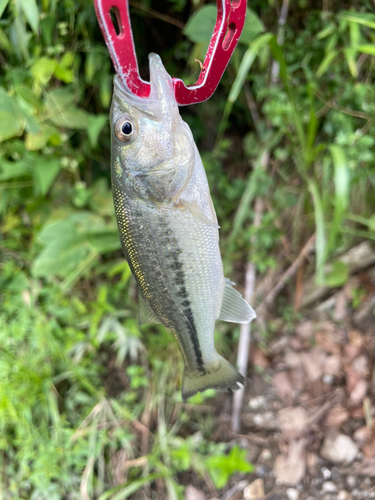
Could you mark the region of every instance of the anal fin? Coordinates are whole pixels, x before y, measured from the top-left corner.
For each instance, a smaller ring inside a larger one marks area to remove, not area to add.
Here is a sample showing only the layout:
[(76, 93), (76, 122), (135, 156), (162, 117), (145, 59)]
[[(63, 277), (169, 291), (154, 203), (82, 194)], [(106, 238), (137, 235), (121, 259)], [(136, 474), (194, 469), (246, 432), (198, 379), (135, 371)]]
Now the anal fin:
[(225, 279), (224, 291), (221, 308), (218, 318), (220, 320), (237, 323), (248, 323), (256, 317), (256, 313), (249, 304), (245, 301), (240, 293), (232, 287), (234, 283), (227, 279)]
[(141, 325), (151, 323), (161, 323), (161, 322), (149, 305), (147, 303), (141, 293), (140, 291), (138, 296), (139, 302), (139, 308), (138, 321), (139, 325)]

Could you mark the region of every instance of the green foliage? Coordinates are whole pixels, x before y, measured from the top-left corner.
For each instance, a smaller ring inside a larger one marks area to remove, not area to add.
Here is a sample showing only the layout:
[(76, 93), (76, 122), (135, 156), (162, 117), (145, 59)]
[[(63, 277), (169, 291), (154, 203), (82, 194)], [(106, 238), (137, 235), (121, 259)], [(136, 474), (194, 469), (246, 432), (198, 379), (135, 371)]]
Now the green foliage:
[[(112, 83), (111, 61), (99, 31), (91, 0), (0, 0), (0, 377), (0, 461), (1, 465), (0, 490), (5, 499), (125, 499), (158, 480), (172, 500), (183, 498), (183, 474), (209, 474), (217, 489), (225, 487), (234, 473), (251, 473), (245, 450), (212, 441), (215, 412), (206, 408), (215, 403), (215, 390), (194, 396), (185, 409), (180, 394), (182, 363), (169, 332), (159, 325), (138, 327), (135, 287), (121, 253), (109, 184), (109, 111)], [(316, 233), (316, 253), (311, 268), (321, 282), (333, 288), (347, 281), (348, 269), (335, 256), (361, 238), (375, 239), (375, 188), (374, 135), (375, 91), (372, 83), (375, 17), (364, 4), (349, 11), (319, 12), (314, 3), (304, 8), (290, 5), (293, 28), (287, 24), (280, 33), (271, 32), (277, 24), (277, 12), (273, 2), (259, 1), (248, 10), (244, 31), (219, 89), (210, 101), (181, 111), (198, 139), (220, 223), (225, 269), (233, 278), (247, 259), (255, 263), (259, 274), (290, 264), (312, 234)], [(158, 40), (149, 40), (144, 15), (133, 16), (141, 63), (147, 52), (160, 51), (170, 73), (192, 83), (198, 70), (194, 58), (203, 59), (216, 19), (216, 7), (183, 0), (168, 0), (162, 4), (170, 16), (186, 21), (183, 40), (178, 30), (158, 30)], [(261, 224), (254, 226), (254, 201), (261, 196), (265, 205)], [(223, 328), (217, 332), (218, 342), (231, 353), (235, 333), (224, 341)], [(285, 303), (285, 318), (295, 321), (295, 312)], [(353, 296), (353, 307), (357, 307), (364, 292), (358, 289)], [(272, 77), (273, 60), (279, 64), (279, 76)], [(154, 9), (162, 10), (159, 4), (147, 2)]]
[(228, 455), (222, 455), (212, 456), (207, 459), (207, 466), (216, 487), (221, 489), (228, 481), (228, 480), (234, 473), (239, 471), (244, 472), (252, 472), (254, 468), (246, 459), (246, 450), (241, 450), (238, 446), (234, 446)]

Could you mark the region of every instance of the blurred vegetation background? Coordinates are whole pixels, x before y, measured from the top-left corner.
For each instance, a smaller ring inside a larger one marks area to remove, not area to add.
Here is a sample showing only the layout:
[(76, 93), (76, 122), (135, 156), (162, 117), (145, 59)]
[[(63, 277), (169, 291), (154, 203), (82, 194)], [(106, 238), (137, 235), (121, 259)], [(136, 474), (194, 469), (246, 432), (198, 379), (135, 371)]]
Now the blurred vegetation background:
[[(0, 0), (0, 499), (82, 499), (118, 500), (142, 493), (138, 498), (184, 498), (184, 485), (194, 477), (221, 491), (235, 472), (252, 470), (244, 450), (213, 437), (218, 415), (228, 397), (209, 391), (183, 406), (180, 394), (182, 363), (171, 335), (160, 326), (138, 326), (134, 284), (120, 250), (109, 182), (110, 137), (108, 117), (112, 88), (113, 68), (96, 19), (92, 0)], [(348, 267), (334, 258), (364, 240), (375, 240), (374, 74), (375, 62), (375, 16), (371, 0), (348, 2), (299, 0), (290, 4), (286, 24), (280, 23), (280, 3), (273, 0), (254, 0), (249, 5), (244, 33), (216, 93), (207, 103), (180, 109), (184, 119), (190, 124), (204, 162), (221, 228), (221, 246), (226, 274), (243, 287), (246, 262), (255, 264), (260, 283), (273, 282), (293, 263), (308, 240), (315, 248), (304, 268), (304, 275), (329, 288), (340, 286), (348, 280)], [(142, 77), (148, 77), (147, 53), (159, 52), (170, 74), (192, 84), (200, 71), (195, 59), (203, 60), (216, 15), (216, 7), (201, 0), (149, 0), (130, 3), (134, 35)], [(303, 299), (296, 300), (293, 280), (269, 307), (264, 321), (254, 327), (264, 339), (276, 334), (274, 319), (279, 317), (294, 322)], [(216, 332), (218, 349), (233, 361), (240, 328), (221, 324)], [(263, 201), (261, 222), (254, 224), (255, 198)], [(255, 298), (255, 306), (263, 301), (264, 286)]]

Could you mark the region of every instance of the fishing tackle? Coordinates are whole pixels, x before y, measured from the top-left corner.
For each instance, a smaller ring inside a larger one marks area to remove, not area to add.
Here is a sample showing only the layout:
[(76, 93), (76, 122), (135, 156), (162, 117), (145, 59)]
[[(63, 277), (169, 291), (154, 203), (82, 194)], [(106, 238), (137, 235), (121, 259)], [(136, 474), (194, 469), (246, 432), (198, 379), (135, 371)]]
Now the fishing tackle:
[[(217, 0), (217, 19), (211, 40), (197, 81), (194, 85), (186, 86), (180, 78), (172, 78), (176, 100), (179, 106), (200, 103), (210, 98), (216, 89), (239, 39), (244, 24), (246, 12), (246, 0)], [(123, 84), (134, 94), (143, 98), (148, 98), (150, 93), (150, 83), (142, 80), (139, 74), (138, 66), (130, 20), (129, 9), (129, 0), (95, 0), (95, 7), (98, 21), (116, 71)], [(111, 14), (116, 17), (117, 26), (113, 23)]]

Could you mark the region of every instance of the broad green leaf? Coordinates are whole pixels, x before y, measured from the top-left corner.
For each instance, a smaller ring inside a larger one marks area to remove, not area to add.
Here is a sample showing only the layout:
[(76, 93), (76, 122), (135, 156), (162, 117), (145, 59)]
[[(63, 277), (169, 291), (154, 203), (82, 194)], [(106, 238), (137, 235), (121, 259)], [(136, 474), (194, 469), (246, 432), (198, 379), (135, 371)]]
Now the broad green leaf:
[(46, 57), (41, 57), (31, 68), (32, 75), (39, 84), (44, 86), (48, 83), (52, 76), (54, 72), (58, 62), (54, 59)]
[(90, 115), (88, 119), (88, 124), (87, 131), (91, 147), (94, 148), (96, 147), (98, 138), (101, 131), (107, 123), (109, 127), (108, 120), (108, 115)]
[(87, 129), (89, 122), (89, 114), (85, 111), (77, 108), (73, 108), (62, 110), (49, 117), (52, 123), (59, 127), (62, 127), (70, 129)]
[(89, 119), (90, 115), (85, 111), (74, 106), (74, 95), (67, 89), (63, 88), (61, 89), (57, 89), (49, 93), (46, 100), (46, 109), (48, 113), (48, 117), (52, 122), (54, 124), (59, 127), (63, 127), (71, 129), (87, 129), (89, 124)]
[(195, 43), (209, 42), (212, 36), (215, 23), (217, 15), (217, 9), (215, 5), (209, 4), (211, 5), (206, 5), (196, 11), (189, 19), (183, 31), (183, 32), (189, 39)]
[(32, 268), (33, 274), (38, 277), (47, 277), (52, 275), (56, 275), (65, 277), (68, 273), (74, 272), (76, 268), (85, 258), (89, 252), (89, 248), (83, 237), (77, 231), (71, 221), (59, 221), (48, 224), (41, 232), (38, 239), (45, 247), (39, 255), (34, 261)]
[[(216, 6), (210, 4), (202, 7), (195, 12), (188, 21), (184, 29), (184, 33), (189, 39), (195, 43), (203, 43), (208, 44), (211, 39), (215, 25), (217, 16), (217, 10)], [(264, 31), (264, 25), (256, 13), (247, 7), (247, 11), (244, 26), (239, 41), (248, 45), (260, 32)]]
[(36, 195), (45, 196), (51, 186), (57, 175), (61, 169), (61, 164), (60, 160), (56, 159), (49, 159), (39, 155), (33, 167), (33, 174), (35, 185), (35, 189)]
[(324, 280), (324, 284), (332, 288), (339, 287), (345, 284), (349, 277), (348, 265), (341, 261), (337, 261), (332, 264), (330, 271), (326, 273)]
[(44, 124), (39, 127), (39, 131), (35, 133), (27, 133), (25, 143), (27, 150), (32, 151), (39, 150), (45, 147), (51, 137), (57, 133), (57, 131), (54, 127)]
[(9, 0), (0, 0), (0, 19), (5, 9), (9, 2)]
[(251, 43), (259, 33), (264, 32), (265, 28), (263, 23), (257, 14), (251, 9), (247, 8), (245, 21), (243, 29), (239, 39), (239, 41), (247, 45)]
[(26, 161), (22, 160), (17, 162), (2, 161), (0, 165), (0, 181), (5, 181), (7, 180), (25, 176), (30, 175), (31, 171), (31, 165)]
[(362, 52), (371, 55), (375, 55), (375, 44), (362, 44), (357, 46), (357, 50), (360, 52)]
[(62, 81), (66, 83), (71, 83), (74, 78), (74, 71), (72, 67), (74, 60), (74, 56), (73, 52), (69, 51), (64, 54), (61, 60), (57, 65), (54, 72), (55, 77)]
[(90, 245), (99, 253), (103, 253), (120, 249), (121, 245), (117, 228), (114, 228), (113, 231), (108, 231), (101, 233), (87, 234), (87, 240)]
[(25, 121), (19, 108), (17, 101), (12, 96), (11, 98), (1, 86), (0, 88), (0, 142), (19, 135), (21, 134), (23, 130), (25, 125)]
[(18, 0), (28, 22), (35, 33), (37, 33), (39, 25), (39, 12), (36, 0)]

